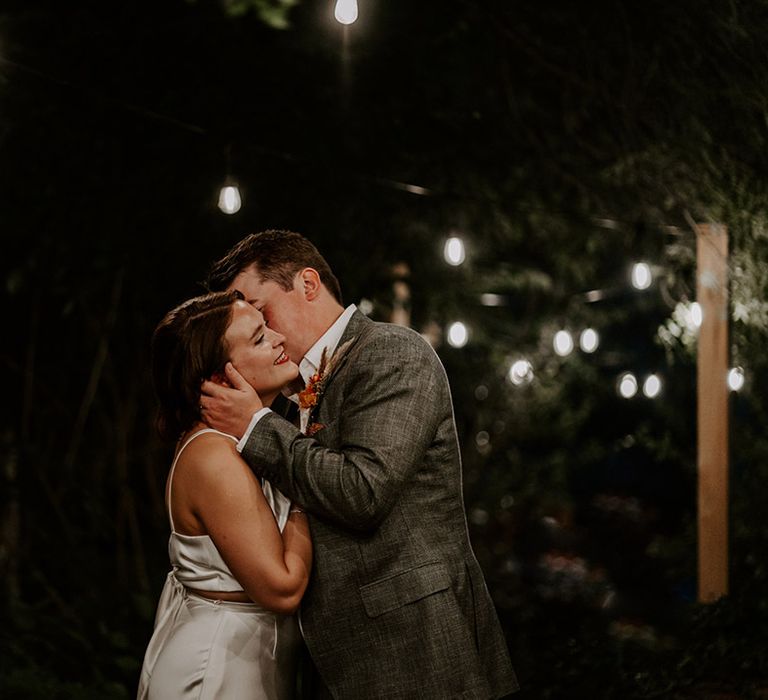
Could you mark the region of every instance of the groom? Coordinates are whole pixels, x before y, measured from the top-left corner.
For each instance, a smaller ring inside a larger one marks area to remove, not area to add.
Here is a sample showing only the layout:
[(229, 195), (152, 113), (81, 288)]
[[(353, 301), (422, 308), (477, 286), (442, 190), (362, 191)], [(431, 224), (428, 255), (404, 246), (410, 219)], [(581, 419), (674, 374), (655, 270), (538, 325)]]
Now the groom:
[[(496, 613), (469, 541), (463, 502), (460, 456), (447, 377), (437, 355), (418, 333), (402, 327), (371, 321), (353, 306), (343, 307), (339, 283), (318, 250), (299, 233), (268, 231), (247, 236), (214, 265), (208, 280), (211, 290), (238, 289), (264, 316), (269, 326), (286, 337), (284, 349), (299, 365), (304, 382), (324, 371), (321, 379), (301, 394), (313, 436), (308, 435), (263, 405), (251, 387), (228, 365), (229, 388), (208, 381), (203, 385), (202, 412), (209, 425), (242, 438), (237, 448), (257, 475), (267, 478), (308, 513), (314, 546), (314, 567), (300, 615), (303, 637), (322, 681), (319, 696), (353, 700), (361, 698), (478, 699), (502, 697), (518, 688)], [(329, 356), (336, 351), (330, 368), (322, 361), (323, 351)]]

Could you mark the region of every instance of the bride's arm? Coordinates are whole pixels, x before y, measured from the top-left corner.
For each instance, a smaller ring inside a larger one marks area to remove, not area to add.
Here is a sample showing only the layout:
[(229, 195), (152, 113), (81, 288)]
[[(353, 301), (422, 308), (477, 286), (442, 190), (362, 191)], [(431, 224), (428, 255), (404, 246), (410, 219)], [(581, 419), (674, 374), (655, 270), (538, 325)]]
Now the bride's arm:
[(303, 513), (291, 513), (281, 536), (271, 509), (265, 498), (259, 482), (237, 452), (233, 442), (213, 439), (200, 441), (186, 469), (195, 472), (194, 488), (189, 491), (192, 510), (202, 523), (232, 573), (252, 600), (267, 609), (281, 613), (291, 613), (297, 609), (307, 585), (312, 561), (312, 550), (307, 520)]

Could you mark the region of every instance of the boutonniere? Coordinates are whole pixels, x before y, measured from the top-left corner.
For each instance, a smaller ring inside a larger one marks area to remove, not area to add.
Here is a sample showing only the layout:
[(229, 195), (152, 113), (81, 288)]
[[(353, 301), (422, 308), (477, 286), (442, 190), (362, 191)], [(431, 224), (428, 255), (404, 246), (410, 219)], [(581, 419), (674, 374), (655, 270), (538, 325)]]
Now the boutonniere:
[(312, 420), (317, 410), (328, 380), (344, 355), (346, 354), (354, 339), (350, 339), (336, 349), (329, 359), (326, 347), (323, 350), (318, 371), (309, 378), (305, 387), (298, 395), (300, 414), (300, 429), (302, 433), (313, 436), (325, 426)]

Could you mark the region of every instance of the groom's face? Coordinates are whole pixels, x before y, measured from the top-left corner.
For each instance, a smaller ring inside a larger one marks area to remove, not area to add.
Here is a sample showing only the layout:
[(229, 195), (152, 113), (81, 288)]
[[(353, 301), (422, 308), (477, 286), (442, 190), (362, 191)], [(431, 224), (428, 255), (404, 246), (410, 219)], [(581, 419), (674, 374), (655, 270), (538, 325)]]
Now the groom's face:
[(286, 291), (278, 284), (270, 280), (263, 280), (252, 265), (237, 276), (228, 289), (237, 289), (244, 295), (245, 299), (262, 313), (265, 321), (270, 328), (285, 337), (284, 349), (291, 359), (298, 364), (312, 344), (312, 339), (303, 337), (311, 325), (308, 321), (311, 308), (304, 295), (302, 285), (295, 282), (293, 289)]

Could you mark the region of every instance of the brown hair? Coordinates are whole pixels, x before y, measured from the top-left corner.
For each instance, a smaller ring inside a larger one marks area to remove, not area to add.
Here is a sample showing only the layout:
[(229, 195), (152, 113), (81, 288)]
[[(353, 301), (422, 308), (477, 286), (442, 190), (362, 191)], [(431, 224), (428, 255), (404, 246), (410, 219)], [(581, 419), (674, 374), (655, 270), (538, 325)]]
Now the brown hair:
[(326, 261), (312, 243), (302, 235), (294, 232), (281, 230), (270, 230), (250, 235), (240, 241), (221, 259), (213, 264), (206, 281), (209, 290), (225, 290), (241, 272), (253, 265), (263, 280), (271, 280), (287, 291), (293, 289), (295, 275), (301, 270), (307, 267), (314, 268), (318, 273), (323, 284), (339, 303), (343, 305), (341, 290), (339, 283)]
[(167, 313), (155, 330), (152, 339), (152, 379), (159, 404), (158, 417), (158, 427), (162, 436), (169, 439), (176, 439), (201, 418), (199, 407), (201, 382), (217, 372), (222, 372), (228, 358), (228, 350), (224, 337), (232, 316), (234, 302), (244, 296), (238, 291), (211, 293), (188, 300)]

